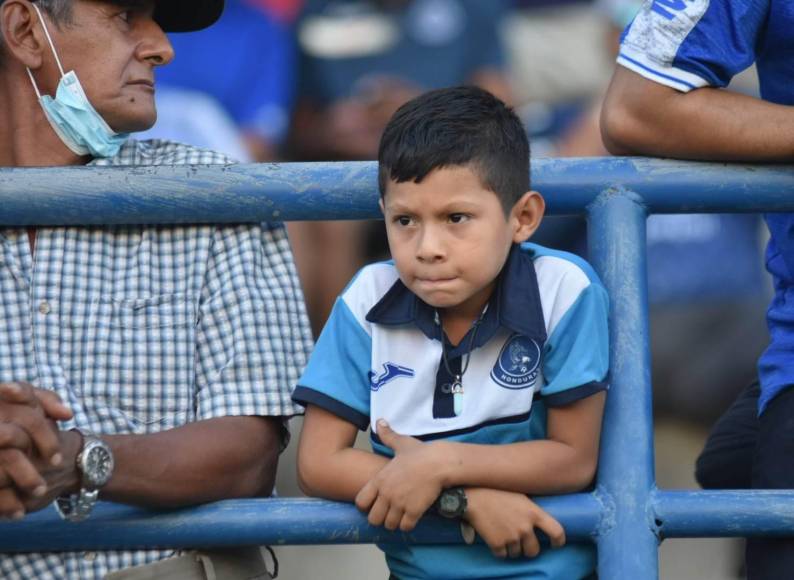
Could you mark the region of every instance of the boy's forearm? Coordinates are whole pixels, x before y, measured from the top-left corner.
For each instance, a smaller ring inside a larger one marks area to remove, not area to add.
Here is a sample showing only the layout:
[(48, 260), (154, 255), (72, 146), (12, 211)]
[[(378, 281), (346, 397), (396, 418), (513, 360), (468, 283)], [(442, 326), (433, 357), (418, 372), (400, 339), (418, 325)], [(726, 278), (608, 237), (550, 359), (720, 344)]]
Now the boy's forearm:
[(532, 494), (553, 494), (579, 491), (591, 483), (596, 473), (600, 440), (601, 423), (606, 394), (602, 391), (564, 406), (547, 408), (547, 438), (502, 445), (488, 445), (438, 442), (449, 447), (439, 449), (437, 455), (442, 458), (441, 465), (445, 487), (464, 485), (481, 487)]
[(597, 463), (597, 455), (585, 454), (564, 443), (550, 440), (538, 440), (504, 445), (484, 445), (447, 442), (437, 444), (444, 447), (438, 455), (445, 458), (439, 469), (442, 475), (444, 487), (471, 486), (518, 492), (528, 494), (555, 494), (579, 491), (589, 485), (595, 474)]
[(334, 500), (352, 502), (363, 486), (388, 463), (389, 459), (364, 450), (353, 448), (347, 448), (336, 452), (324, 459), (304, 467), (299, 472), (299, 480), (302, 490), (309, 495)]

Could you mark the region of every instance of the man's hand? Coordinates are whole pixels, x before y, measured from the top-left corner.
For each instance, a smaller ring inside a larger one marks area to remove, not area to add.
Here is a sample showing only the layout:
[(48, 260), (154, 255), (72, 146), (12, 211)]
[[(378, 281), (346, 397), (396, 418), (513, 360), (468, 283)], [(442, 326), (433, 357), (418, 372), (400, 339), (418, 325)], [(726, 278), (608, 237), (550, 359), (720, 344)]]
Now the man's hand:
[(83, 446), (83, 436), (77, 431), (59, 431), (60, 447), (64, 460), (56, 466), (37, 457), (33, 464), (45, 479), (46, 485), (46, 492), (39, 496), (34, 495), (22, 498), (26, 513), (35, 512), (45, 507), (61, 496), (79, 492), (81, 477), (77, 467), (77, 457)]
[(552, 547), (560, 547), (565, 544), (565, 531), (558, 522), (525, 495), (519, 493), (483, 488), (470, 488), (466, 490), (468, 506), (464, 518), (484, 540), (497, 558), (536, 557), (540, 551), (540, 545), (534, 528), (542, 530), (550, 539)]
[(64, 461), (59, 431), (55, 421), (71, 419), (73, 413), (62, 403), (57, 395), (49, 391), (36, 388), (26, 383), (0, 383), (0, 517), (22, 518), (26, 510), (26, 504), (38, 504), (48, 495), (49, 487), (46, 477), (52, 469), (62, 465)]
[(424, 443), (415, 438), (398, 434), (392, 430), (384, 420), (379, 420), (377, 424), (377, 433), (383, 443), (394, 450), (395, 457), (364, 486), (356, 497), (355, 503), (361, 511), (369, 512), (368, 521), (373, 525), (381, 525), (390, 530), (400, 529), (407, 532), (413, 529), (420, 518), (433, 503), (443, 489), (441, 476), (439, 450), (437, 445)]

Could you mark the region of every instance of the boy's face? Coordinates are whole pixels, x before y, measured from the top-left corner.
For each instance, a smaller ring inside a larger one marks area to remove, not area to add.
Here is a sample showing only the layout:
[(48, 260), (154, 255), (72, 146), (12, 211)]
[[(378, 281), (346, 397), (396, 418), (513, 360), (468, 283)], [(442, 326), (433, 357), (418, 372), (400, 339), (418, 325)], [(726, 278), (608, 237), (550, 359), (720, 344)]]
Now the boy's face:
[(390, 249), (401, 279), (407, 287), (429, 305), (445, 310), (445, 316), (472, 318), (478, 317), (491, 295), (495, 282), (512, 244), (524, 241), (535, 231), (543, 215), (544, 203), (538, 192), (528, 192), (518, 201), (507, 216), (496, 194), (484, 187), (476, 173), (466, 165), (433, 170), (421, 183), (389, 181), (382, 203)]

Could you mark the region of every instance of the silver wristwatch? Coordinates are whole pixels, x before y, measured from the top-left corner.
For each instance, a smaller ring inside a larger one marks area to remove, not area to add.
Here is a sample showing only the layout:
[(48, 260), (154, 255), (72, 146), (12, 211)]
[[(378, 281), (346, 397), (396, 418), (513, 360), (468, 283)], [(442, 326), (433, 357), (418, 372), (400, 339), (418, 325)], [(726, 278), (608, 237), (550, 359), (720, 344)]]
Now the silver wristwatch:
[(108, 482), (113, 472), (114, 460), (112, 452), (109, 446), (96, 436), (76, 429), (82, 435), (83, 441), (82, 448), (76, 458), (76, 465), (81, 477), (80, 489), (78, 493), (60, 497), (56, 499), (55, 506), (62, 518), (74, 522), (82, 521), (87, 518), (98, 498), (99, 489)]

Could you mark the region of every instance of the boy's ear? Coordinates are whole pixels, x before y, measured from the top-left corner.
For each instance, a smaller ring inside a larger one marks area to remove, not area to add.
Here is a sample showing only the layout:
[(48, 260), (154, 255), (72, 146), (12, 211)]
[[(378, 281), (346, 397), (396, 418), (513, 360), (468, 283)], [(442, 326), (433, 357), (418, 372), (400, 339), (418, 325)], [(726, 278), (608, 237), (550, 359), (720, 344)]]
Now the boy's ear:
[(385, 210), (384, 201), (383, 197), (380, 197), (379, 200), (379, 207), (381, 211), (381, 212), (385, 217)]
[(545, 213), (545, 202), (542, 196), (536, 191), (527, 191), (514, 205), (510, 214), (510, 219), (514, 224), (513, 243), (519, 243), (524, 242), (532, 236), (539, 226)]

